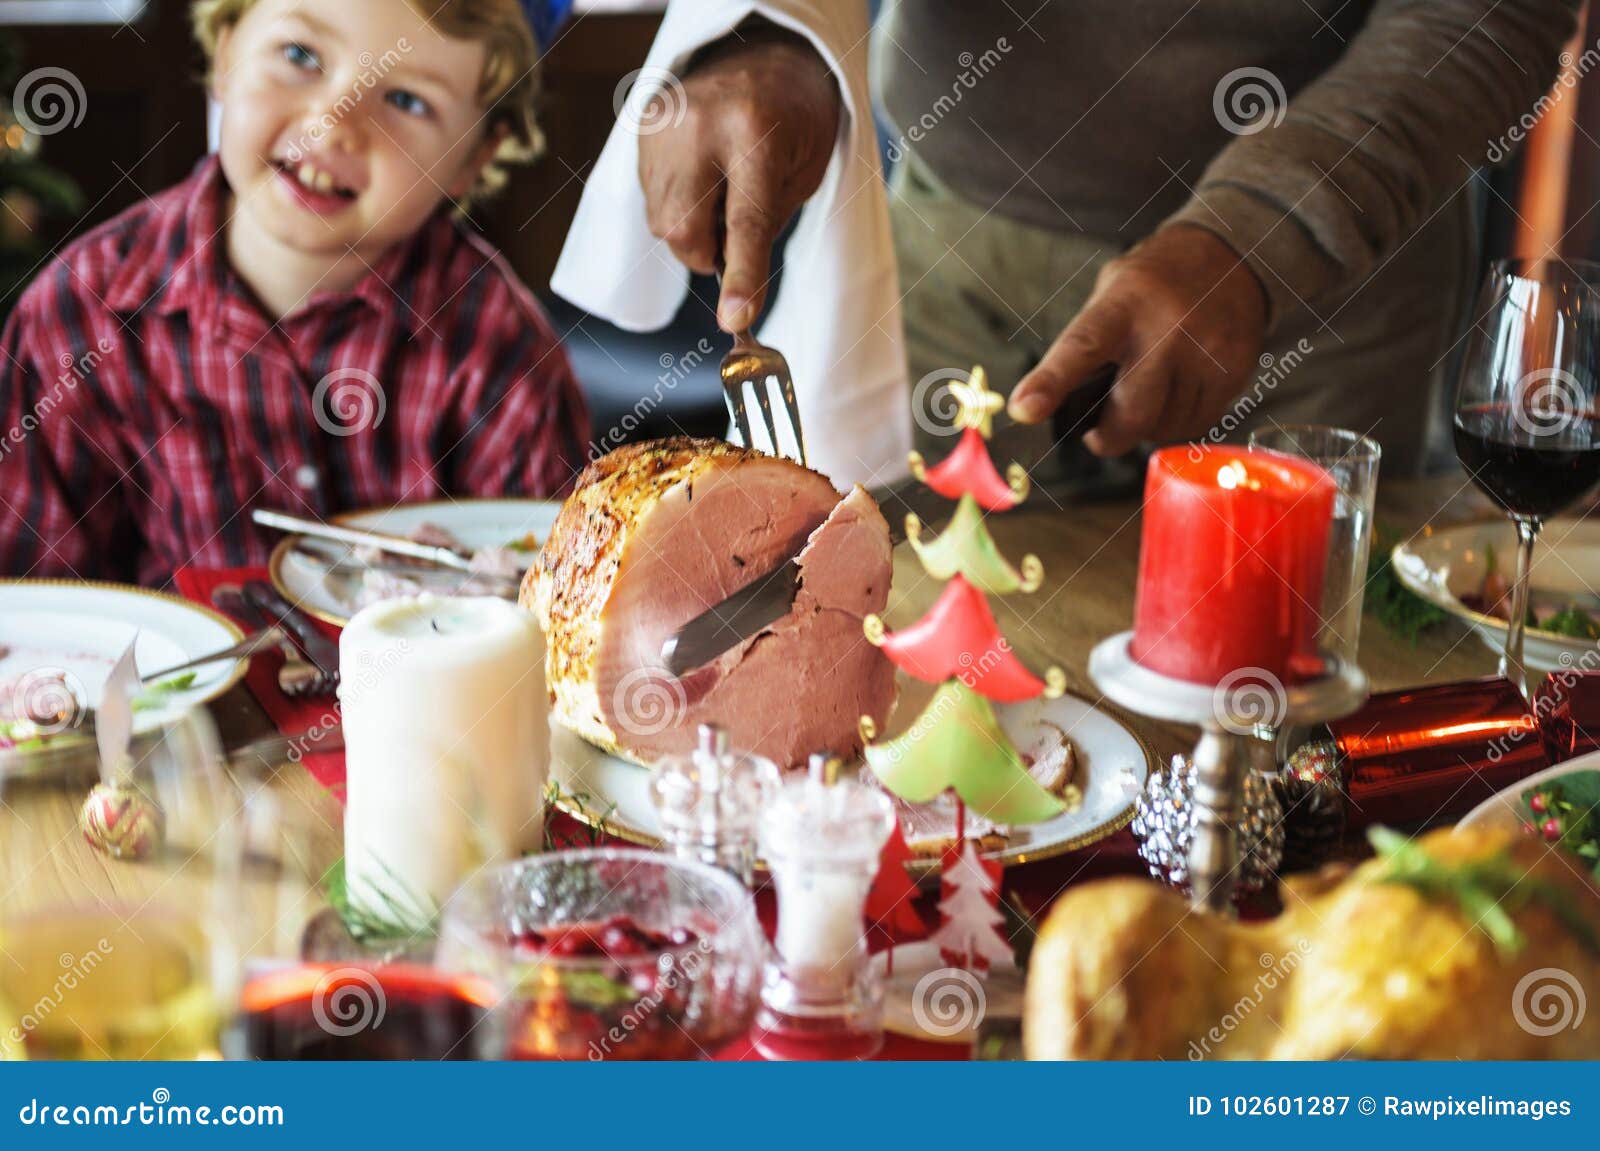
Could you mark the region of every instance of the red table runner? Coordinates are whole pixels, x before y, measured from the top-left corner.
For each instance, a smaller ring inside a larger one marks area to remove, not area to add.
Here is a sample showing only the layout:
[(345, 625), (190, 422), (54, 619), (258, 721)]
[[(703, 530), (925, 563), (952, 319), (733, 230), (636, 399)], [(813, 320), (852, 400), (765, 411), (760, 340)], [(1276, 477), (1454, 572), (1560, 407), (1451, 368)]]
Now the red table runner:
[[(1066, 886), (1083, 880), (1114, 875), (1147, 875), (1130, 832), (1123, 830), (1097, 844), (1052, 859), (1006, 869), (1004, 890), (1035, 915), (1043, 911)], [(338, 722), (338, 704), (335, 698), (291, 699), (278, 690), (276, 675), (284, 659), (275, 649), (255, 657), (243, 682), (271, 720), (288, 737), (326, 729)], [(175, 583), (182, 596), (215, 609), (210, 597), (218, 586), (268, 578), (265, 567), (221, 569), (187, 567), (176, 572)], [(927, 1042), (890, 1034), (877, 1058), (889, 1060), (963, 1059), (969, 1055), (965, 1044)], [(317, 753), (309, 738), (301, 762), (317, 781), (343, 800), (344, 764), (342, 753)], [(551, 811), (550, 835), (559, 843), (589, 844), (592, 833), (562, 813)], [(747, 1039), (740, 1039), (718, 1053), (718, 1059), (735, 1060), (758, 1058)], [(769, 935), (773, 929), (774, 907), (770, 889), (758, 894), (758, 908)], [(931, 923), (937, 919), (930, 895), (924, 896), (924, 918)], [(318, 626), (336, 639), (340, 629), (319, 622)], [(253, 620), (235, 619), (241, 627), (253, 628)]]

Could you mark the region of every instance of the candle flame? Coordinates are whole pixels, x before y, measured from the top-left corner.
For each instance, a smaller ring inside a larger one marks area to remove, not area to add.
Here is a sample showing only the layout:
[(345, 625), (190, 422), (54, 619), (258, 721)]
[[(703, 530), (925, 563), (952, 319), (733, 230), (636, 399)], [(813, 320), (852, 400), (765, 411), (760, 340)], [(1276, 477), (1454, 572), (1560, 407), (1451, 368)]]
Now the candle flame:
[(1242, 461), (1232, 460), (1218, 468), (1217, 485), (1224, 490), (1232, 490), (1243, 487), (1252, 490), (1261, 490), (1261, 482), (1250, 475)]

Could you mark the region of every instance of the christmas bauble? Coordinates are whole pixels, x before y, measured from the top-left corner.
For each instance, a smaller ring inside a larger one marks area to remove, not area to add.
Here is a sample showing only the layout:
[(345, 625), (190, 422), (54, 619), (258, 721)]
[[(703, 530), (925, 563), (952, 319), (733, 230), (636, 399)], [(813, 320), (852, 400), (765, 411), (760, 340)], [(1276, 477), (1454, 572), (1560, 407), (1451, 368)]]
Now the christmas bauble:
[(80, 811), (80, 828), (89, 844), (115, 859), (135, 861), (147, 858), (159, 849), (163, 839), (164, 821), (159, 807), (142, 792), (128, 784), (102, 782), (91, 790)]
[[(1131, 828), (1139, 843), (1138, 850), (1154, 877), (1185, 892), (1189, 891), (1188, 856), (1193, 837), (1195, 768), (1186, 756), (1174, 756), (1170, 767), (1152, 772), (1139, 798)], [(1252, 772), (1245, 776), (1242, 813), (1236, 830), (1243, 856), (1235, 885), (1235, 898), (1259, 891), (1274, 879), (1283, 853), (1282, 809), (1269, 778)]]

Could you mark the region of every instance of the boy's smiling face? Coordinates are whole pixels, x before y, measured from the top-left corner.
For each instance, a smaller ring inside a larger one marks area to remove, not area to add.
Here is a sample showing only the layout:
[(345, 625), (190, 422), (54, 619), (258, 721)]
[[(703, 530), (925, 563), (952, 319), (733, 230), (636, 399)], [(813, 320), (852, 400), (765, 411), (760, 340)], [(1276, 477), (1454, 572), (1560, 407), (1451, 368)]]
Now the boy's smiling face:
[(306, 256), (341, 256), (352, 249), (368, 259), (415, 231), (446, 197), (464, 197), (496, 146), (477, 96), (487, 53), (483, 43), (444, 37), (408, 4), (394, 0), (260, 0), (218, 41), (212, 87), (222, 106), (220, 161), (236, 199), (235, 222)]

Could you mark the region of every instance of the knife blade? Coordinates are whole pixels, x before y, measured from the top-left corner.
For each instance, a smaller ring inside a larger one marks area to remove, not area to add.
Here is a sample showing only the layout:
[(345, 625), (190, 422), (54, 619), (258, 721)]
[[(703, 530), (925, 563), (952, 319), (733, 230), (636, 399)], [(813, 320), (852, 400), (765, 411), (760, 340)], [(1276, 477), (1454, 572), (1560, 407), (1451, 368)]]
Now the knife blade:
[(662, 662), (674, 676), (681, 676), (690, 670), (703, 665), (785, 616), (792, 607), (799, 586), (800, 568), (797, 558), (792, 558), (768, 574), (755, 580), (692, 619), (664, 642), (661, 651)]
[(289, 630), (305, 657), (327, 676), (336, 676), (339, 669), (338, 646), (320, 631), (310, 619), (280, 595), (271, 585), (259, 580), (245, 582), (242, 588), (245, 599), (256, 608)]
[(341, 543), (353, 548), (366, 547), (431, 563), (440, 566), (466, 572), (472, 572), (472, 556), (469, 552), (441, 545), (431, 545), (392, 535), (320, 522), (265, 509), (254, 509), (251, 520), (263, 526), (308, 537)]

